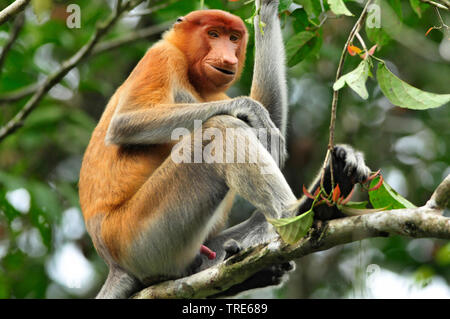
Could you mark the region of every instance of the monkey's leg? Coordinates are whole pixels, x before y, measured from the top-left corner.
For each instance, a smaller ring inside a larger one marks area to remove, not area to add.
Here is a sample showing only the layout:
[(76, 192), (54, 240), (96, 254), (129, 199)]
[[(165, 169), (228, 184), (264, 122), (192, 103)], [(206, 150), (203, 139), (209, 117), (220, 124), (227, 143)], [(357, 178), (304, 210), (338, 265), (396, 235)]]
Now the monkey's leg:
[[(102, 237), (107, 247), (115, 249), (111, 254), (122, 268), (145, 283), (159, 278), (184, 276), (186, 269), (195, 258), (208, 235), (223, 216), (215, 211), (228, 191), (232, 190), (249, 201), (266, 215), (275, 218), (294, 213), (291, 209), (296, 199), (279, 169), (275, 161), (253, 132), (244, 136), (235, 133), (234, 150), (248, 146), (247, 159), (255, 151), (263, 158), (264, 172), (260, 163), (228, 163), (219, 161), (210, 163), (176, 163), (171, 156), (165, 160), (121, 211), (107, 216), (102, 223)], [(231, 116), (224, 115), (211, 118), (203, 125), (202, 130), (206, 133), (209, 128), (226, 136), (230, 129), (249, 128), (244, 122)], [(195, 141), (196, 130), (191, 135), (185, 136), (180, 145), (190, 147), (194, 154), (197, 146)], [(209, 141), (200, 141), (200, 151), (204, 154), (208, 152)], [(218, 147), (211, 154), (224, 150), (230, 145), (223, 144), (223, 148)], [(274, 236), (276, 234), (270, 226), (265, 229)], [(217, 140), (222, 137), (214, 136)]]
[[(217, 256), (215, 260), (204, 260), (199, 270), (202, 270), (217, 264), (225, 259), (230, 248), (229, 242), (240, 243), (237, 248), (231, 249), (234, 253), (259, 243), (270, 240), (267, 230), (270, 226), (260, 211), (256, 211), (250, 218), (239, 224), (225, 230), (216, 236), (207, 241), (206, 245), (216, 252)], [(333, 170), (335, 185), (339, 184), (342, 192), (343, 196), (347, 196), (352, 189), (355, 183), (365, 181), (370, 173), (370, 169), (365, 165), (363, 154), (355, 150), (351, 146), (345, 145), (337, 145), (334, 150), (333, 155)], [(234, 294), (251, 289), (256, 288), (279, 284), (282, 280), (283, 274), (290, 270), (289, 264), (278, 264), (257, 273), (244, 282), (231, 288), (222, 295)], [(329, 207), (326, 205), (321, 205), (314, 209), (316, 219), (327, 219), (341, 217), (345, 216), (335, 207)], [(312, 200), (304, 196), (300, 202), (298, 212), (299, 214), (311, 208)], [(331, 188), (330, 168), (328, 163), (325, 175), (324, 182), (324, 186), (327, 192), (330, 192)], [(311, 193), (320, 185), (321, 173), (319, 173), (309, 189)]]

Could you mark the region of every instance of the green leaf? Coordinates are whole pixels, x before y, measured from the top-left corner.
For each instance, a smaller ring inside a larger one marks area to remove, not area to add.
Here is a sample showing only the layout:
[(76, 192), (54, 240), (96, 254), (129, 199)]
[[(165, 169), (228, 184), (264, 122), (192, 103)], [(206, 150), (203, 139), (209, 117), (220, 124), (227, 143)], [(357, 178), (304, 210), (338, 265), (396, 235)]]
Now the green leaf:
[(278, 10), (279, 8), (279, 12), (282, 12), (289, 9), (289, 8), (293, 2), (293, 0), (280, 0)]
[[(369, 191), (369, 198), (372, 205), (375, 209), (379, 208), (392, 209), (413, 208), (417, 207), (399, 194), (385, 181), (383, 181), (382, 185), (376, 190)], [(372, 180), (370, 184), (370, 188), (374, 187), (379, 181), (380, 176)]]
[(350, 201), (343, 205), (343, 206), (356, 209), (363, 209), (367, 208), (368, 201), (354, 202)]
[(296, 34), (306, 30), (306, 28), (310, 25), (308, 20), (308, 16), (306, 12), (303, 8), (301, 8), (294, 10), (289, 16), (295, 20), (292, 22), (292, 26)]
[(429, 6), (428, 4), (424, 3), (419, 0), (410, 0), (410, 5), (413, 10), (418, 16), (420, 18), (422, 18), (422, 14)]
[(319, 22), (318, 18), (322, 12), (320, 2), (316, 0), (297, 0), (296, 3), (298, 3), (302, 5), (307, 14), (309, 19), (316, 21), (314, 22)]
[(343, 0), (327, 0), (331, 10), (334, 14), (338, 15), (342, 15), (353, 16), (353, 15), (344, 4)]
[(350, 88), (356, 92), (361, 98), (366, 99), (368, 98), (368, 93), (365, 84), (369, 75), (370, 71), (370, 65), (368, 59), (361, 61), (357, 68), (350, 72), (342, 76), (334, 83), (333, 88), (336, 91), (342, 88), (346, 84), (348, 84)]
[(337, 205), (338, 209), (343, 213), (348, 216), (358, 216), (371, 213), (382, 211), (386, 209), (386, 207), (382, 208), (367, 209), (366, 207), (367, 201), (363, 202), (350, 202), (345, 205)]
[(377, 44), (379, 48), (386, 45), (391, 41), (391, 37), (384, 31), (383, 27), (378, 27), (380, 28), (374, 27), (368, 27), (371, 26), (367, 23), (367, 19), (366, 21), (365, 28), (366, 34), (369, 40), (373, 43)]
[(450, 94), (436, 94), (420, 90), (408, 84), (397, 77), (388, 69), (384, 63), (378, 64), (377, 77), (379, 85), (383, 93), (389, 100), (393, 104), (397, 106), (412, 109), (421, 110), (439, 107), (449, 102), (450, 100)]
[(294, 244), (307, 234), (308, 230), (311, 228), (313, 221), (314, 214), (312, 210), (309, 210), (301, 215), (294, 217), (290, 218), (272, 219), (267, 220), (274, 226), (281, 237), (286, 243), (290, 244)]
[(286, 44), (286, 52), (288, 64), (289, 68), (290, 67), (294, 66), (303, 60), (311, 51), (315, 43), (313, 39), (317, 40), (314, 33), (309, 31), (305, 31), (297, 34), (288, 40)]

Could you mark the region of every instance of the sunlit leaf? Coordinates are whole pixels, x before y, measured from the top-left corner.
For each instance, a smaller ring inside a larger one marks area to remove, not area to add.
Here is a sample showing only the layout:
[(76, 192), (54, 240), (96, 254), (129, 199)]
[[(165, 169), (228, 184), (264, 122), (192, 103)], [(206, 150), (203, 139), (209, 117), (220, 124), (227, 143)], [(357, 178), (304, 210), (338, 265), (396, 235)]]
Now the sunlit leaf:
[(328, 3), (332, 12), (337, 15), (342, 15), (353, 16), (353, 15), (348, 9), (344, 3), (343, 0), (327, 0)]
[(286, 243), (290, 244), (294, 244), (307, 234), (308, 230), (311, 228), (313, 221), (314, 214), (312, 210), (310, 210), (298, 216), (290, 218), (272, 219), (267, 219), (276, 229), (280, 236)]
[(444, 105), (450, 101), (450, 94), (436, 94), (420, 90), (408, 84), (397, 77), (388, 69), (384, 63), (380, 63), (378, 66), (377, 75), (377, 79), (381, 89), (384, 94), (389, 100), (393, 104), (401, 107), (419, 110), (434, 108)]
[(350, 72), (342, 76), (334, 83), (333, 88), (336, 91), (342, 88), (346, 84), (360, 96), (361, 98), (366, 99), (368, 98), (368, 93), (365, 84), (369, 75), (370, 71), (370, 66), (368, 60), (363, 60), (358, 66), (357, 68)]
[[(399, 194), (385, 181), (383, 181), (382, 185), (377, 189), (369, 192), (369, 196), (370, 202), (374, 208), (398, 209), (407, 208), (413, 208), (417, 207)], [(371, 189), (378, 184), (380, 178), (379, 176), (372, 180), (370, 184)]]
[(279, 8), (278, 6), (280, 12), (282, 12), (289, 9), (289, 8), (293, 2), (293, 0), (280, 0), (279, 4)]

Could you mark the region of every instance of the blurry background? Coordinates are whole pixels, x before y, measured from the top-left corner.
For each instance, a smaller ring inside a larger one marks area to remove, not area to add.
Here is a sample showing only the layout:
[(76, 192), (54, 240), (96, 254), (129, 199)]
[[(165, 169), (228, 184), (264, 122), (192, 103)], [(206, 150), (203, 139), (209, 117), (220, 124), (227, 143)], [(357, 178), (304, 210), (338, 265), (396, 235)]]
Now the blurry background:
[[(94, 297), (107, 275), (107, 267), (97, 254), (85, 229), (78, 202), (77, 183), (82, 157), (92, 132), (110, 96), (125, 79), (149, 46), (160, 37), (160, 32), (152, 36), (91, 56), (69, 72), (61, 82), (54, 87), (25, 122), (25, 126), (0, 143), (0, 298), (79, 298)], [(297, 269), (284, 286), (245, 293), (244, 297), (310, 298), (400, 298), (404, 297), (450, 298), (450, 243), (439, 240), (392, 237), (366, 240), (311, 255), (297, 261)], [(450, 109), (448, 105), (433, 110), (415, 111), (393, 107), (382, 94), (376, 82), (369, 79), (367, 85), (370, 97), (365, 102), (346, 87), (341, 92), (337, 115), (336, 142), (350, 144), (366, 153), (366, 161), (373, 170), (380, 169), (390, 185), (416, 205), (423, 205), (443, 178), (450, 173)], [(288, 147), (290, 154), (284, 173), (296, 195), (300, 196), (302, 185), (310, 182), (321, 166), (326, 150), (333, 84), (340, 55), (348, 35), (362, 9), (362, 1), (347, 1), (347, 6), (356, 16), (334, 18), (332, 13), (318, 31), (318, 39), (300, 63), (288, 69), (290, 109)], [(81, 28), (68, 28), (66, 7), (73, 1), (44, 0), (34, 3), (39, 19), (30, 5), (25, 11), (25, 24), (0, 71), (0, 127), (22, 108), (28, 99), (11, 100), (10, 96), (29, 88), (56, 70), (60, 64), (86, 43), (95, 29), (95, 24), (108, 18), (115, 1), (76, 0), (81, 10)], [(415, 1), (389, 0), (390, 5), (400, 26), (397, 35), (380, 34), (378, 38), (381, 44), (375, 55), (387, 61), (391, 70), (409, 84), (427, 91), (438, 93), (450, 93), (450, 32), (444, 27), (424, 35), (431, 26), (441, 26), (436, 11)], [(126, 15), (102, 41), (123, 38), (140, 29), (175, 21), (177, 17), (199, 8), (202, 1), (182, 0), (178, 1), (156, 1), (163, 5), (155, 12), (144, 15), (135, 15), (148, 7), (145, 3)], [(293, 3), (281, 16), (286, 41), (300, 30), (311, 27), (304, 9)], [(253, 14), (252, 2), (244, 6), (243, 1), (205, 0), (205, 7), (229, 10), (245, 19)], [(251, 83), (253, 44), (250, 40), (246, 69), (239, 84), (230, 90), (230, 96), (248, 94)], [(230, 223), (235, 223), (247, 217), (253, 208), (238, 199)], [(5, 45), (13, 28), (13, 20), (0, 27), (0, 48)], [(361, 60), (358, 56), (347, 56), (344, 73), (354, 69)], [(448, 11), (439, 10), (446, 24), (450, 24)], [(362, 29), (362, 34), (368, 46), (374, 45)], [(12, 2), (0, 0), (0, 9)]]

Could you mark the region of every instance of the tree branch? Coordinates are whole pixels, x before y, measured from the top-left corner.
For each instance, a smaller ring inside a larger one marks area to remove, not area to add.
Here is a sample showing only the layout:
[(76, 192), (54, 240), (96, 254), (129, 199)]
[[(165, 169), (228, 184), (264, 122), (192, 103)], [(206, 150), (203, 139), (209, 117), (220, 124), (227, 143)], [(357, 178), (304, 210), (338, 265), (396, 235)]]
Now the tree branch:
[(144, 289), (132, 297), (139, 299), (170, 298), (203, 298), (216, 295), (245, 280), (256, 273), (272, 265), (290, 261), (318, 251), (322, 251), (335, 246), (361, 240), (366, 238), (383, 237), (390, 235), (398, 235), (415, 238), (427, 237), (450, 240), (450, 218), (442, 216), (442, 212), (450, 197), (450, 174), (438, 187), (426, 205), (412, 209), (401, 209), (385, 211), (359, 216), (337, 219), (329, 221), (320, 228), (313, 228), (307, 236), (294, 245), (288, 245), (279, 239), (273, 242), (249, 248), (230, 258), (222, 263), (185, 278), (163, 282)]
[(120, 0), (118, 0), (116, 8), (110, 18), (102, 24), (97, 27), (93, 35), (86, 45), (85, 45), (69, 59), (62, 63), (61, 67), (54, 73), (46, 77), (42, 84), (38, 88), (34, 94), (22, 109), (8, 122), (4, 126), (0, 128), (0, 142), (8, 136), (15, 132), (19, 128), (23, 125), (23, 122), (30, 113), (37, 107), (44, 96), (52, 87), (62, 80), (65, 75), (85, 58), (89, 55), (102, 36), (103, 36), (115, 25), (122, 13), (133, 8), (142, 2), (144, 0), (129, 1), (124, 3)]
[(145, 39), (160, 33), (168, 29), (172, 24), (172, 22), (168, 23), (164, 23), (148, 27), (129, 33), (124, 36), (111, 40), (102, 42), (97, 44), (92, 51), (91, 56), (92, 56), (113, 50), (119, 47), (136, 42), (140, 40)]
[(10, 32), (10, 35), (7, 41), (3, 47), (1, 52), (0, 55), (0, 73), (1, 73), (4, 62), (9, 51), (17, 39), (20, 32), (24, 24), (25, 18), (23, 12), (16, 17), (16, 18)]
[[(169, 28), (172, 23), (164, 23), (157, 25), (147, 27), (127, 34), (121, 37), (114, 39), (97, 43), (91, 52), (82, 62), (89, 58), (93, 56), (98, 55), (141, 40), (146, 39), (162, 32)], [(0, 95), (0, 103), (12, 103), (28, 96), (36, 92), (42, 84), (42, 82), (38, 83), (34, 83), (20, 89)]]
[(19, 12), (23, 10), (30, 1), (31, 0), (16, 0), (7, 7), (0, 12), (0, 25), (1, 25), (6, 22), (12, 17)]

